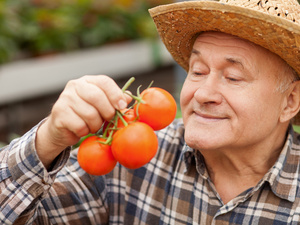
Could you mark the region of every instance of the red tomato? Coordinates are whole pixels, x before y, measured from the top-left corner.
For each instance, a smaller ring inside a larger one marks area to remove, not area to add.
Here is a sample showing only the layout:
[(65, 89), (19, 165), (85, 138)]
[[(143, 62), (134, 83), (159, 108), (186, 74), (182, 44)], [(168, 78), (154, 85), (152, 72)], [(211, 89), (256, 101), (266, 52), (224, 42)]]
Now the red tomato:
[[(134, 110), (135, 109), (124, 109), (122, 110), (121, 111), (121, 112), (123, 115), (124, 120), (129, 124), (134, 121), (135, 121), (136, 117)], [(120, 128), (118, 129), (125, 127), (125, 126), (121, 119), (119, 117), (118, 122), (117, 128)]]
[[(123, 117), (125, 121), (129, 124), (130, 124), (130, 123), (135, 121), (136, 117), (135, 113), (133, 109), (124, 109), (120, 111), (122, 112), (120, 113), (124, 114)], [(125, 127), (125, 126), (121, 119), (119, 117), (117, 121), (117, 125), (116, 129), (120, 129), (124, 127)], [(106, 129), (109, 123), (108, 121), (105, 121), (103, 129), (103, 131)], [(111, 123), (109, 127), (111, 128), (109, 129), (113, 129), (114, 125), (114, 124)], [(111, 132), (110, 130), (109, 132)], [(108, 134), (109, 136), (109, 133)]]
[(117, 162), (115, 158), (113, 156), (110, 145), (99, 143), (99, 141), (105, 142), (105, 140), (97, 136), (90, 136), (81, 143), (79, 148), (77, 157), (79, 164), (83, 170), (92, 175), (103, 175), (109, 173), (115, 166)]
[(140, 122), (136, 122), (131, 124), (116, 132), (113, 138), (111, 148), (112, 148), (112, 152), (117, 161), (122, 165), (130, 169), (135, 169), (140, 167), (144, 165), (150, 161), (155, 155), (157, 151), (158, 145), (158, 141), (156, 135), (153, 130), (150, 126), (144, 123)]
[(145, 90), (141, 93), (142, 98), (145, 103), (141, 103), (138, 105), (134, 106), (135, 113), (138, 107), (138, 114), (139, 116), (138, 121), (144, 122), (151, 126), (155, 130), (159, 130), (164, 128), (170, 124), (174, 119), (176, 115), (177, 109), (176, 101), (170, 93), (163, 89), (156, 87), (152, 87)]

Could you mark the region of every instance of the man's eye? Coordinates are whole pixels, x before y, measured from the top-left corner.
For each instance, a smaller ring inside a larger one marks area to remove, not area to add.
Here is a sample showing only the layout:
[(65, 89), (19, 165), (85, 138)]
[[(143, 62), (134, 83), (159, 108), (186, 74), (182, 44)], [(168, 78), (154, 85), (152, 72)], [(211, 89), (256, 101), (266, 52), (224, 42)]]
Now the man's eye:
[(202, 76), (204, 74), (200, 72), (194, 72), (193, 74), (196, 76)]
[(227, 79), (234, 82), (239, 81), (238, 79), (229, 77)]

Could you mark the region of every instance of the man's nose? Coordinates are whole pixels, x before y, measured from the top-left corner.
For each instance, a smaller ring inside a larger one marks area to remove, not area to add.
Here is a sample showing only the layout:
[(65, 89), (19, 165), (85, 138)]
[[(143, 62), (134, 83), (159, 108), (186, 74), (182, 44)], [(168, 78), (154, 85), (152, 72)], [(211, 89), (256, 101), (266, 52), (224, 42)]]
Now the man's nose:
[(208, 103), (215, 104), (219, 104), (222, 102), (221, 85), (221, 80), (218, 76), (217, 74), (208, 74), (210, 75), (206, 75), (200, 83), (199, 81), (199, 86), (197, 90), (194, 95), (195, 99), (201, 104), (210, 104)]

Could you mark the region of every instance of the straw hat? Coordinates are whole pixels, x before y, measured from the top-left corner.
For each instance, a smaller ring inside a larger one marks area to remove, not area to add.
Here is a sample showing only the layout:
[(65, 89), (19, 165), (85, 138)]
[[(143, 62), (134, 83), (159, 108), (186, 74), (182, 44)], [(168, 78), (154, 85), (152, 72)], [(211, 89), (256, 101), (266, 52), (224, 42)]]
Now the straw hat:
[(207, 1), (195, 1), (181, 2), (167, 5), (163, 5), (150, 9), (149, 11), (155, 23), (160, 36), (166, 47), (175, 60), (187, 71), (189, 67), (189, 59), (192, 46), (195, 39), (200, 32), (207, 31), (219, 31), (234, 35), (248, 40), (257, 44), (277, 54), (283, 59), (300, 74), (300, 6), (296, 0), (220, 0), (219, 2)]

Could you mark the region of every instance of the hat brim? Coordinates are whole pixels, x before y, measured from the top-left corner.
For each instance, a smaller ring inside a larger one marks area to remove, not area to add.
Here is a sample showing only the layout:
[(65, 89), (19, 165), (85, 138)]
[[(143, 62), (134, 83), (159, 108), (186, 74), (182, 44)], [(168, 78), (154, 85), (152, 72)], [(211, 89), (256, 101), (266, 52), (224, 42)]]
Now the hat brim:
[(300, 25), (286, 19), (243, 7), (229, 5), (211, 1), (192, 1), (190, 2), (182, 2), (158, 6), (149, 10), (150, 14), (155, 22), (158, 32), (163, 42), (175, 61), (187, 71), (189, 67), (189, 58), (195, 39), (201, 32), (208, 31), (217, 31), (231, 34), (250, 41), (263, 47), (278, 55), (288, 63), (300, 76)]

